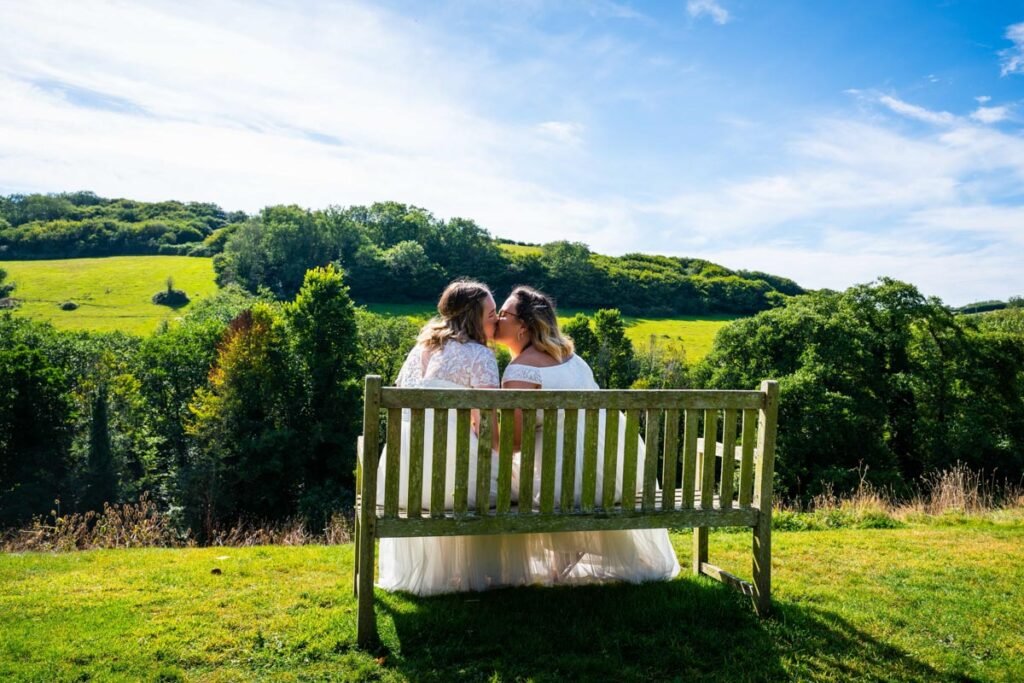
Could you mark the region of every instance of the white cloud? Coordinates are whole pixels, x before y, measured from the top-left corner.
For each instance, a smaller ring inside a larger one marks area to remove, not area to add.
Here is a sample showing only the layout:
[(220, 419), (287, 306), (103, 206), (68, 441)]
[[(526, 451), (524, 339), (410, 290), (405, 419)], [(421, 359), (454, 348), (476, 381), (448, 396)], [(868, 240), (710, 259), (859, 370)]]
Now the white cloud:
[(988, 96), (978, 96), (974, 98), (979, 104), (983, 105), (990, 101), (992, 97)]
[(729, 12), (724, 8), (715, 0), (688, 0), (687, 5), (687, 10), (690, 16), (694, 18), (698, 18), (705, 15), (711, 18), (714, 23), (721, 25), (728, 23), (730, 16)]
[(1012, 74), (1020, 74), (1024, 73), (1024, 21), (1007, 27), (1005, 37), (1013, 43), (1013, 46), (1004, 50), (1000, 51), (1001, 62), (1001, 75), (1006, 76)]
[(577, 145), (582, 141), (583, 125), (575, 122), (557, 121), (548, 121), (537, 125), (535, 128), (542, 138), (558, 143), (570, 145)]
[(1009, 113), (1008, 107), (1004, 106), (996, 106), (994, 107), (979, 107), (971, 114), (971, 118), (982, 123), (995, 123), (1004, 120), (1008, 117)]
[(879, 101), (893, 111), (904, 116), (937, 125), (947, 125), (953, 123), (957, 117), (948, 112), (937, 112), (915, 105), (906, 102), (890, 96), (880, 96)]

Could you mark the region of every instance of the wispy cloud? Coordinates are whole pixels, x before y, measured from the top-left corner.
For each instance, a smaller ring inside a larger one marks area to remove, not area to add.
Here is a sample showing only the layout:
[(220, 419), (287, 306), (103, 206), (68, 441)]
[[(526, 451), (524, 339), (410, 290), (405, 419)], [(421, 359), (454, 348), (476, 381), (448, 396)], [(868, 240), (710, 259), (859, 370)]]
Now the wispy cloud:
[(886, 106), (896, 113), (928, 123), (939, 125), (947, 125), (953, 123), (955, 119), (954, 115), (948, 112), (937, 112), (915, 105), (906, 102), (891, 96), (886, 95), (879, 97), (879, 102)]
[(1009, 115), (1009, 109), (1005, 106), (995, 106), (993, 107), (978, 107), (975, 111), (971, 113), (971, 118), (983, 123), (996, 123), (1006, 119)]
[(1013, 74), (1020, 74), (1024, 73), (1024, 22), (1008, 26), (1004, 37), (1012, 42), (1013, 46), (1000, 52), (1001, 62), (1001, 75), (1005, 76)]
[(729, 22), (731, 17), (729, 12), (715, 0), (688, 0), (687, 5), (687, 11), (691, 17), (696, 18), (707, 16), (716, 24), (723, 25)]
[(583, 125), (575, 122), (557, 121), (548, 121), (537, 125), (536, 129), (541, 136), (545, 139), (564, 144), (573, 145), (577, 145), (582, 141)]

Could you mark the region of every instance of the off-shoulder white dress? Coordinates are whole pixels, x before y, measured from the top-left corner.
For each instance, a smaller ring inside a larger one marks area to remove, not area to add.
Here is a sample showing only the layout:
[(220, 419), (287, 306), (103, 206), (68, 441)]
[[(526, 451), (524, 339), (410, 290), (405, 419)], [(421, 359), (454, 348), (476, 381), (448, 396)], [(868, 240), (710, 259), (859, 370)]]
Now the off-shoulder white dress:
[[(669, 579), (679, 574), (680, 567), (666, 529), (644, 529), (625, 531), (597, 531), (526, 534), (504, 537), (505, 561), (513, 563), (505, 571), (510, 578), (522, 583), (558, 584), (578, 584), (607, 581), (638, 582)], [(598, 389), (591, 370), (585, 361), (574, 355), (559, 365), (544, 368), (512, 363), (505, 370), (502, 382), (519, 381), (536, 385), (541, 390)], [(559, 410), (554, 499), (557, 505), (561, 497), (564, 414)], [(575, 487), (575, 505), (580, 504), (583, 465), (584, 421), (580, 418), (578, 427)], [(621, 501), (624, 443), (624, 418), (620, 415), (615, 494), (616, 501)], [(542, 461), (542, 437), (539, 418), (536, 435), (523, 434), (523, 438), (535, 438), (534, 492), (539, 492)], [(604, 413), (600, 415), (596, 492), (603, 491), (604, 453)], [(637, 483), (643, 486), (644, 443), (638, 439)], [(520, 470), (519, 477), (529, 476)]]

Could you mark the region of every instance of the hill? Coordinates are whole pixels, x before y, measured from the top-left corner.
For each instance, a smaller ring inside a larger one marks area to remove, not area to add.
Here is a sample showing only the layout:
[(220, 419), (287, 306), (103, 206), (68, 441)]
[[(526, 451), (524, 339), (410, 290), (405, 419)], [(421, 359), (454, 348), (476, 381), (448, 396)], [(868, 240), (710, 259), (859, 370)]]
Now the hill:
[[(151, 296), (166, 288), (167, 277), (173, 278), (175, 288), (184, 290), (193, 301), (212, 294), (217, 288), (211, 259), (179, 256), (129, 256), (119, 257), (24, 261), (0, 261), (0, 268), (8, 271), (9, 277), (17, 286), (12, 296), (22, 301), (18, 313), (49, 322), (62, 329), (110, 331), (118, 330), (138, 334), (147, 334), (156, 329), (160, 322), (180, 316), (188, 307), (173, 309), (152, 303)], [(74, 310), (61, 310), (60, 303), (72, 300), (79, 307)]]
[(777, 306), (787, 297), (805, 292), (795, 281), (768, 273), (729, 269), (702, 259), (633, 253), (615, 257), (594, 253), (582, 242), (555, 241), (541, 245), (516, 244), (496, 237), (468, 218), (437, 219), (426, 209), (396, 202), (310, 210), (295, 206), (270, 206), (251, 216), (238, 212), (226, 212), (217, 205), (174, 201), (151, 203), (122, 199), (106, 199), (87, 192), (45, 195), (13, 195), (0, 198), (0, 257), (8, 260), (142, 254), (213, 255), (219, 284), (236, 283), (253, 292), (265, 287), (283, 300), (295, 295), (307, 269), (333, 263), (345, 269), (353, 297), (360, 302), (431, 302), (449, 281), (462, 276), (483, 280), (500, 292), (525, 282), (553, 294), (564, 306), (595, 309), (613, 305), (627, 314), (649, 317), (714, 314), (746, 315)]

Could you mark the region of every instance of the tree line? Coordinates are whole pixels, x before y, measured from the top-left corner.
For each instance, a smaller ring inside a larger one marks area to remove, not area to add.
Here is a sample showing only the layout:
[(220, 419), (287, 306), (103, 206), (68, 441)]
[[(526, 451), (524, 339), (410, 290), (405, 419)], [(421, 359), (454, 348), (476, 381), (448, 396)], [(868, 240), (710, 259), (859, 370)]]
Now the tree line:
[(235, 283), (254, 294), (266, 289), (281, 301), (295, 296), (308, 269), (332, 264), (346, 272), (352, 296), (358, 302), (429, 302), (449, 280), (462, 276), (481, 279), (502, 292), (524, 283), (544, 289), (566, 306), (597, 309), (613, 301), (623, 313), (653, 315), (717, 313), (754, 313), (780, 304), (785, 298), (805, 291), (791, 280), (763, 272), (732, 270), (701, 259), (640, 254), (615, 257), (596, 254), (581, 242), (556, 241), (525, 250), (503, 249), (499, 240), (469, 218), (438, 219), (425, 209), (395, 202), (381, 202), (368, 206), (332, 207), (313, 211), (294, 206), (271, 206), (250, 217), (242, 212), (225, 212), (214, 204), (169, 202), (151, 203), (105, 199), (88, 192), (45, 195), (13, 195), (0, 198), (0, 258), (19, 259), (144, 254), (177, 254), (213, 257), (220, 285)]
[[(293, 297), (282, 301), (266, 290), (256, 296), (234, 284), (193, 305), (181, 321), (142, 338), (122, 334), (57, 331), (49, 325), (5, 313), (0, 316), (0, 525), (13, 526), (60, 506), (63, 511), (95, 509), (106, 503), (131, 501), (146, 493), (199, 539), (240, 519), (260, 522), (300, 516), (315, 527), (352, 504), (355, 439), (361, 428), (361, 377), (374, 372), (392, 384), (416, 337), (417, 325), (408, 318), (376, 315), (355, 307), (341, 271), (330, 266), (308, 270)], [(839, 292), (820, 292), (791, 297), (778, 307), (724, 326), (707, 358), (690, 364), (681, 348), (656, 342), (635, 349), (626, 337), (622, 315), (614, 309), (575, 317), (564, 327), (604, 388), (752, 388), (765, 378), (779, 379), (781, 391), (776, 489), (783, 497), (807, 499), (831, 484), (839, 492), (854, 487), (866, 466), (868, 479), (904, 492), (923, 474), (958, 462), (1017, 481), (1024, 473), (1024, 308), (961, 316), (905, 283), (887, 279)]]

